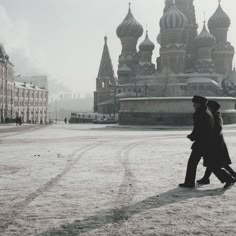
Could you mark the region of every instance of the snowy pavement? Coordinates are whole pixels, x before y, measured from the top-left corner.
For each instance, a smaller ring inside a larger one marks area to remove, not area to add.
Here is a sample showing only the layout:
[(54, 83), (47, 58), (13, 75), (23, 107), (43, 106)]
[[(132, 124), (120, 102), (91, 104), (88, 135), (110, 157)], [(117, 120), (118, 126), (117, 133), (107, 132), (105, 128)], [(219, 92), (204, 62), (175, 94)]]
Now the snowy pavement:
[[(88, 124), (75, 125), (27, 126), (6, 129), (0, 126), (0, 236), (7, 236), (68, 236), (96, 236), (124, 236), (128, 235), (157, 236), (185, 236), (190, 235), (211, 236), (236, 236), (236, 185), (224, 192), (223, 185), (212, 175), (211, 184), (206, 186), (198, 186), (194, 190), (182, 189), (177, 187), (184, 179), (191, 143), (186, 137), (190, 129), (153, 129), (110, 126)], [(236, 170), (236, 126), (227, 126), (224, 133), (233, 163), (232, 167)], [(197, 175), (199, 179), (203, 175), (204, 169), (200, 162)]]

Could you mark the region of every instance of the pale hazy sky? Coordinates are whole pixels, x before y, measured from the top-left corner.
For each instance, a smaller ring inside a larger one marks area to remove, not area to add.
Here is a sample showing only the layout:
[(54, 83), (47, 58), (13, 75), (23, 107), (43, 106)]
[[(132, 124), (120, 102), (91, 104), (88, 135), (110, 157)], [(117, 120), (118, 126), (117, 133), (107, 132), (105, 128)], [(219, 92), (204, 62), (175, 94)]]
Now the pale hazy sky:
[[(0, 0), (0, 41), (4, 44), (8, 54), (12, 60), (16, 65), (16, 74), (24, 74), (32, 71), (36, 73), (41, 72), (47, 73), (50, 77), (61, 81), (73, 91), (78, 91), (82, 94), (95, 91), (95, 80), (98, 72), (104, 41), (104, 35), (108, 35), (108, 44), (115, 72), (117, 69), (118, 57), (122, 48), (119, 40), (116, 35), (116, 28), (122, 21), (127, 13), (129, 0)], [(159, 30), (159, 20), (162, 15), (164, 0), (131, 0), (131, 7), (133, 15), (142, 25), (144, 29), (148, 29), (150, 38), (155, 44), (156, 48), (154, 52), (153, 61), (155, 61), (158, 54), (158, 45), (156, 40)], [(201, 31), (205, 11), (207, 20), (213, 14), (216, 9), (218, 4), (218, 0), (194, 0), (199, 27)], [(235, 12), (236, 0), (222, 0), (222, 6), (225, 11), (231, 18), (231, 25), (228, 39), (236, 47), (236, 16)], [(138, 42), (140, 43), (144, 38), (145, 33)]]

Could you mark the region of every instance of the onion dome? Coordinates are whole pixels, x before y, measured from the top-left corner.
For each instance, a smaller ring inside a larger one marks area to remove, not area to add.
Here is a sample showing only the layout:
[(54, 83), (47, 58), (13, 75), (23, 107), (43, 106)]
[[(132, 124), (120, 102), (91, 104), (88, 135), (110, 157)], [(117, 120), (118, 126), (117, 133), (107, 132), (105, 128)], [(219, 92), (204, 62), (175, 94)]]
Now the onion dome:
[(211, 47), (215, 44), (216, 40), (214, 36), (210, 33), (207, 30), (205, 25), (205, 21), (204, 24), (204, 25), (202, 30), (200, 34), (195, 38), (194, 42), (197, 47)]
[(219, 0), (219, 4), (217, 10), (215, 12), (210, 18), (208, 22), (208, 27), (209, 29), (216, 28), (227, 28), (229, 27), (231, 22), (229, 17), (223, 10), (220, 3), (220, 0)]
[(120, 38), (127, 37), (131, 37), (138, 38), (142, 36), (143, 32), (143, 28), (141, 24), (136, 20), (131, 12), (130, 5), (129, 7), (128, 13), (127, 15), (123, 21), (118, 27), (116, 31), (118, 37)]
[(161, 29), (175, 29), (184, 28), (185, 24), (186, 24), (187, 20), (186, 16), (180, 11), (178, 9), (174, 3), (172, 1), (172, 4), (166, 12), (162, 17), (159, 22)]
[(146, 35), (145, 39), (139, 46), (140, 51), (153, 51), (155, 47), (154, 43), (149, 39), (148, 35), (148, 31), (146, 31)]

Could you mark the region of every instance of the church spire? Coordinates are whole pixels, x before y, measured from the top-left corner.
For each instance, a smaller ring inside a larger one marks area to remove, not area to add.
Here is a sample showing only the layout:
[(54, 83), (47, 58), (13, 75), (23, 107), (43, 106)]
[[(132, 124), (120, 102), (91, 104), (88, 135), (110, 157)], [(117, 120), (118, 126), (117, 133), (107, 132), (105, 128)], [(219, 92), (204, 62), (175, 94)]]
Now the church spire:
[(111, 60), (107, 43), (107, 36), (105, 36), (104, 39), (104, 44), (102, 56), (101, 60), (98, 74), (98, 78), (100, 77), (104, 77), (113, 78), (114, 76), (114, 72)]

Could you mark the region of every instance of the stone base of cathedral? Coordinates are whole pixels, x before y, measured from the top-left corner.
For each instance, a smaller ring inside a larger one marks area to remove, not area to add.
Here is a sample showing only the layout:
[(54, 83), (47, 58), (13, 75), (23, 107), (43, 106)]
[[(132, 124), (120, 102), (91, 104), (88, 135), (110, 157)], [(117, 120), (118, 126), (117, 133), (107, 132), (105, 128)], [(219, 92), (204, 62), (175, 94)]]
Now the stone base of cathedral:
[[(194, 109), (192, 105), (191, 97), (176, 97), (148, 98), (136, 98), (120, 99), (119, 125), (158, 125), (181, 126), (192, 125), (193, 121), (192, 116), (194, 112)], [(218, 101), (222, 105), (220, 110), (225, 124), (232, 124), (236, 123), (236, 114), (235, 105), (236, 99), (227, 97), (208, 97), (209, 100), (214, 100)]]

